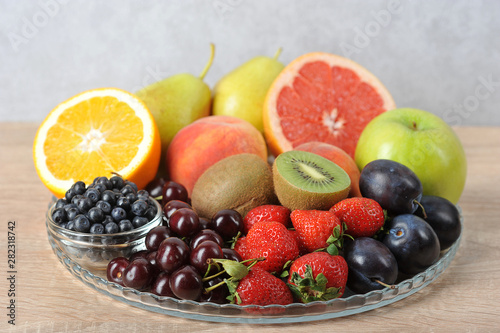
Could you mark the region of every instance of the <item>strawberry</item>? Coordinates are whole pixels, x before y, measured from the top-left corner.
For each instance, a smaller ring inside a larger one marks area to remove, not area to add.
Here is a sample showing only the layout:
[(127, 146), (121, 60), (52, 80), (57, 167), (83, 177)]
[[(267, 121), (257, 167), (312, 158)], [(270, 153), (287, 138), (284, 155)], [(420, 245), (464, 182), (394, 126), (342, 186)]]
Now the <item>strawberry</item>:
[(303, 245), (299, 237), (299, 234), (296, 230), (292, 229), (288, 232), (295, 238), (299, 248), (299, 256), (302, 255), (309, 253), (308, 251)]
[(334, 242), (337, 246), (341, 246), (338, 241), (341, 240), (342, 228), (340, 221), (334, 213), (329, 211), (313, 210), (294, 210), (291, 214), (291, 220), (300, 240), (300, 246), (304, 247), (309, 252), (311, 252), (329, 247), (330, 244)]
[(269, 272), (281, 272), (284, 266), (287, 262), (295, 259), (299, 254), (299, 248), (296, 240), (286, 227), (282, 223), (272, 221), (270, 222), (258, 222), (252, 227), (246, 237), (246, 248), (249, 258), (257, 258), (264, 257), (265, 260), (257, 263), (255, 267), (259, 267)]
[[(293, 302), (293, 297), (291, 292), (285, 282), (268, 272), (257, 267), (253, 267), (248, 274), (239, 281), (236, 289), (231, 293), (234, 297), (233, 302), (239, 305), (258, 305), (262, 306), (274, 304), (282, 305), (286, 305)], [(268, 309), (272, 312), (281, 309)], [(263, 312), (256, 309), (251, 312)]]
[(282, 223), (287, 229), (290, 225), (290, 210), (284, 206), (276, 205), (263, 205), (254, 208), (248, 212), (244, 218), (243, 223), (244, 233), (247, 234), (248, 232), (255, 223), (265, 221), (274, 221)]
[(250, 259), (247, 249), (247, 241), (245, 236), (238, 238), (234, 244), (234, 248), (233, 249), (241, 256), (243, 260)]
[(345, 290), (348, 274), (348, 267), (344, 258), (339, 255), (331, 255), (325, 252), (313, 252), (296, 259), (290, 267), (288, 284), (292, 292), (296, 298), (305, 303), (318, 300), (324, 301), (342, 296)]
[(361, 197), (343, 199), (329, 210), (334, 213), (346, 227), (345, 233), (355, 238), (358, 237), (373, 237), (377, 231), (379, 231), (384, 224), (385, 220), (384, 212), (379, 203), (372, 199)]

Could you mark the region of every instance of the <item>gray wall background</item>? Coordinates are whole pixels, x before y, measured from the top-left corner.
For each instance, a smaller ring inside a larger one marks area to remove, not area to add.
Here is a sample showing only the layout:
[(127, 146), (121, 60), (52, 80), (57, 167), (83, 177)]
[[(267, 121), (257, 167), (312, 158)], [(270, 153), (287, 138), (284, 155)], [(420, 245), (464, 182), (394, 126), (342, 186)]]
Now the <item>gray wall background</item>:
[(41, 121), (52, 108), (69, 97), (88, 89), (113, 86), (133, 92), (149, 83), (180, 72), (200, 73), (208, 59), (210, 41), (216, 44), (216, 57), (205, 81), (212, 87), (225, 74), (256, 55), (273, 55), (280, 46), (284, 49), (279, 59), (286, 63), (307, 52), (324, 51), (347, 56), (372, 71), (387, 87), (400, 107), (415, 107), (435, 113), (452, 125), (500, 125), (500, 0), (475, 1), (459, 0), (418, 1), (404, 0), (307, 1), (291, 0), (213, 0), (151, 1), (112, 0), (104, 1), (34, 0), (0, 0), (0, 121)]

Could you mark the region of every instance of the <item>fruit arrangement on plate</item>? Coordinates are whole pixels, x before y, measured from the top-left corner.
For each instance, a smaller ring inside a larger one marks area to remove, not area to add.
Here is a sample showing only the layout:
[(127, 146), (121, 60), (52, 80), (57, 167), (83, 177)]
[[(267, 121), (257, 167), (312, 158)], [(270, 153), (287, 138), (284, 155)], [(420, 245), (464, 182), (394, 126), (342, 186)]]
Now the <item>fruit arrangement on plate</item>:
[[(95, 89), (72, 97), (55, 108), (39, 127), (34, 144), (34, 163), (41, 180), (57, 199), (46, 216), (49, 239), (72, 260), (96, 274), (104, 269), (107, 283), (157, 297), (211, 304), (233, 304), (253, 315), (281, 315), (290, 304), (321, 303), (378, 290), (390, 290), (434, 266), (460, 238), (462, 226), (457, 203), (465, 185), (466, 161), (462, 146), (452, 129), (441, 119), (429, 112), (410, 108), (397, 108), (390, 93), (375, 76), (355, 62), (337, 55), (317, 52), (305, 54), (285, 66), (275, 57), (258, 57), (247, 62), (221, 79), (212, 92), (203, 80), (214, 58), (213, 45), (210, 60), (200, 77), (178, 74), (148, 86), (134, 94), (115, 88)], [(109, 247), (130, 240), (119, 237), (136, 231), (143, 231), (128, 252), (112, 252)], [(67, 250), (72, 243), (84, 244), (75, 253)], [(86, 245), (99, 238), (98, 250)]]

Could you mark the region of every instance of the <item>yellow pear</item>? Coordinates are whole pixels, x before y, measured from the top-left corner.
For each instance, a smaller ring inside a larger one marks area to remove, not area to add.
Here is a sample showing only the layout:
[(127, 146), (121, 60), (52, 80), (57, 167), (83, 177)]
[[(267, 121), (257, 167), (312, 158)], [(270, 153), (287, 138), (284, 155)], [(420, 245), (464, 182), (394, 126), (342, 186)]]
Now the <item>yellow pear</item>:
[(179, 130), (198, 119), (209, 115), (211, 104), (211, 90), (203, 80), (213, 61), (215, 49), (213, 44), (211, 44), (211, 55), (208, 63), (199, 77), (186, 73), (177, 74), (154, 83), (139, 90), (136, 94), (147, 106), (151, 112), (159, 129), (162, 145), (162, 156), (166, 153), (168, 146), (175, 135)]
[(225, 115), (238, 117), (247, 121), (256, 127), (259, 131), (263, 132), (263, 125), (262, 116), (264, 99), (271, 84), (285, 66), (276, 59), (282, 50), (280, 49), (273, 58), (265, 56), (258, 56), (248, 61), (235, 69), (223, 77), (216, 85), (214, 89), (214, 97), (212, 111), (214, 115)]

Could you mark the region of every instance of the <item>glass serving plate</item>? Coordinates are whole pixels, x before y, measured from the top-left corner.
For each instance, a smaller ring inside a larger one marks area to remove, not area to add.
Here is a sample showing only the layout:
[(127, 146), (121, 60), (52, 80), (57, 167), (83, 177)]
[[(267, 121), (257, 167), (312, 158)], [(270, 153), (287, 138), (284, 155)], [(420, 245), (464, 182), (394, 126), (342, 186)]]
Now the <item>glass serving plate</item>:
[[(347, 316), (368, 311), (388, 305), (408, 297), (422, 289), (432, 282), (442, 274), (452, 261), (460, 245), (461, 237), (447, 250), (441, 253), (440, 259), (426, 270), (410, 278), (399, 282), (394, 289), (388, 288), (374, 291), (364, 294), (352, 294), (347, 290), (343, 297), (327, 301), (318, 301), (305, 304), (295, 303), (285, 306), (279, 305), (257, 306), (241, 306), (233, 304), (218, 304), (181, 300), (170, 297), (159, 296), (146, 292), (142, 292), (107, 281), (104, 271), (91, 271), (83, 268), (65, 254), (48, 232), (48, 238), (54, 252), (62, 264), (75, 277), (91, 288), (114, 299), (142, 309), (177, 317), (214, 322), (264, 324), (306, 322)], [(462, 217), (462, 231), (463, 229), (463, 215)]]

